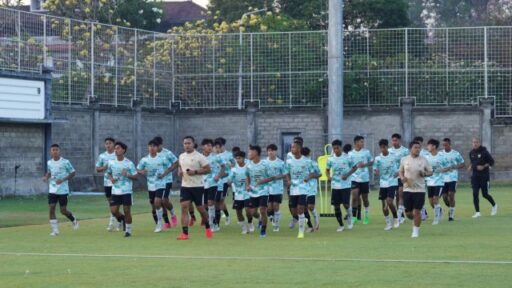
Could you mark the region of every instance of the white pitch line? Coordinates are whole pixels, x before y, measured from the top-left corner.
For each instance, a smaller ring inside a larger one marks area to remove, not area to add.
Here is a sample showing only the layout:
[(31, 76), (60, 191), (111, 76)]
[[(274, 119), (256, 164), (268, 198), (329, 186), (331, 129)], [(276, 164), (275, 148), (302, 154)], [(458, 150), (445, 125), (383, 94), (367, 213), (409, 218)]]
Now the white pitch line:
[(250, 257), (228, 256), (190, 256), (168, 255), (137, 255), (115, 254), (85, 254), (63, 253), (35, 253), (13, 252), (0, 252), (0, 255), (7, 256), (40, 256), (63, 257), (79, 257), (102, 258), (131, 258), (154, 259), (178, 259), (201, 260), (252, 260), (275, 261), (299, 261), (322, 262), (358, 262), (381, 263), (405, 263), (428, 264), (466, 264), (489, 265), (512, 265), (512, 260), (441, 260), (413, 259), (367, 259), (345, 258), (341, 258), (289, 257)]

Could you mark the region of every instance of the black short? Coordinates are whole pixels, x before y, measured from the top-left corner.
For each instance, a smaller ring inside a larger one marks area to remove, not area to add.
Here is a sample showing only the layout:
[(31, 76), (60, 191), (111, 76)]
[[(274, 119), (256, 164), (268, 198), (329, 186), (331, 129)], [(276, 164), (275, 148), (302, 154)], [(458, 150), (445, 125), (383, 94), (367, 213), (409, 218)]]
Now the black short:
[(404, 191), (403, 196), (404, 205), (406, 212), (409, 212), (415, 209), (420, 211), (423, 207), (425, 202), (425, 192), (410, 192)]
[(269, 195), (269, 203), (277, 203), (281, 204), (282, 203), (283, 195), (281, 194), (277, 194), (279, 195)]
[(306, 204), (309, 205), (313, 205), (313, 207), (316, 203), (316, 196), (314, 195), (308, 195), (306, 200)]
[(428, 194), (428, 198), (433, 198), (434, 196), (439, 197), (442, 195), (443, 186), (428, 186), (427, 188)]
[(445, 194), (449, 192), (456, 192), (457, 182), (455, 181), (451, 182), (448, 182), (444, 183), (444, 187), (443, 188), (442, 193)]
[(202, 187), (181, 187), (180, 192), (180, 202), (184, 202), (189, 201), (193, 202), (196, 206), (202, 206), (207, 198), (205, 196), (205, 189)]
[(127, 206), (131, 206), (133, 202), (132, 199), (132, 194), (123, 194), (121, 195), (112, 195), (112, 197), (110, 203), (110, 207), (117, 206), (122, 206), (120, 205)]
[(228, 193), (228, 191), (229, 185), (226, 183), (224, 183), (222, 189), (222, 198), (220, 199), (224, 200)]
[(232, 209), (237, 210), (241, 210), (245, 208), (245, 201), (247, 200), (235, 200), (233, 203)]
[(296, 195), (294, 196), (289, 196), (289, 207), (294, 208), (295, 208), (298, 206), (306, 206), (307, 202), (307, 195)]
[(108, 187), (110, 186), (106, 186), (104, 187), (105, 197), (107, 198), (111, 198), (112, 194), (112, 186)]
[(390, 186), (392, 187), (380, 188), (379, 193), (379, 200), (385, 200), (388, 198), (394, 199), (398, 188), (398, 186)]
[(212, 186), (214, 187), (205, 188), (204, 190), (208, 201), (214, 201), (219, 202), (215, 199), (217, 199), (218, 190), (217, 186)]
[(338, 206), (342, 204), (346, 205), (350, 205), (351, 193), (351, 189), (349, 188), (345, 188), (347, 189), (332, 189), (331, 200), (331, 205), (336, 206)]
[(269, 207), (268, 206), (269, 195), (266, 196), (252, 197), (246, 200), (245, 201), (244, 205), (248, 208)]
[(359, 195), (363, 194), (367, 194), (370, 192), (369, 187), (369, 182), (356, 182), (352, 181), (352, 189), (358, 189), (358, 191)]
[(164, 190), (163, 197), (164, 198), (168, 199), (169, 198), (172, 187), (172, 182), (168, 183), (166, 183), (166, 186)]
[(154, 191), (148, 191), (148, 194), (151, 205), (152, 204), (154, 203), (155, 198), (159, 198), (162, 199), (164, 194), (165, 189), (161, 188)]
[(63, 207), (67, 206), (68, 200), (68, 194), (61, 195), (57, 194), (49, 193), (48, 196), (48, 204), (54, 204), (59, 203), (60, 206)]

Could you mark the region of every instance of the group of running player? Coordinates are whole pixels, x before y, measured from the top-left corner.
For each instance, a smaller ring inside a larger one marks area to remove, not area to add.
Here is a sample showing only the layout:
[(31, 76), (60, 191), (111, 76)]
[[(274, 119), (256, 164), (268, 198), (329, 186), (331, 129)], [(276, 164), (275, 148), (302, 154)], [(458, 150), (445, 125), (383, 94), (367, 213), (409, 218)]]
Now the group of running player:
[[(318, 180), (322, 175), (317, 162), (310, 157), (311, 151), (300, 137), (295, 137), (285, 161), (277, 157), (277, 145), (271, 144), (266, 147), (267, 157), (262, 159), (260, 145), (250, 145), (247, 154), (235, 146), (231, 152), (225, 151), (226, 139), (203, 139), (201, 143), (202, 153), (197, 152), (198, 146), (191, 135), (183, 138), (183, 152), (178, 158), (168, 149), (163, 148), (163, 139), (158, 136), (148, 142), (148, 155), (142, 158), (137, 165), (125, 157), (127, 145), (108, 136), (104, 142), (106, 151), (99, 155), (96, 162), (96, 172), (104, 174), (105, 195), (110, 207), (109, 231), (122, 230), (126, 238), (132, 235), (132, 218), (131, 214), (133, 183), (140, 175), (146, 176), (148, 192), (156, 233), (177, 226), (177, 218), (172, 204), (169, 199), (175, 170), (181, 179), (180, 200), (182, 233), (177, 240), (189, 240), (188, 227), (195, 224), (194, 204), (200, 214), (207, 239), (220, 230), (221, 211), (225, 215), (225, 226), (230, 224), (229, 212), (225, 203), (228, 187), (232, 188), (234, 209), (243, 235), (256, 231), (253, 220), (258, 219), (259, 237), (267, 237), (267, 222), (271, 222), (273, 232), (280, 232), (282, 196), (287, 192), (289, 208), (292, 218), (288, 228), (293, 229), (298, 223), (298, 238), (304, 238), (305, 232), (319, 231), (320, 219), (315, 206), (318, 189)], [(339, 226), (336, 231), (341, 233), (345, 228), (341, 208), (342, 204), (346, 212), (347, 229), (352, 229), (353, 225), (362, 219), (363, 224), (369, 224), (370, 172), (379, 178), (379, 195), (386, 224), (385, 231), (397, 228), (405, 221), (405, 215), (414, 222), (412, 237), (418, 237), (421, 221), (426, 220), (425, 193), (434, 212), (433, 226), (439, 224), (443, 215), (440, 197), (448, 207), (448, 220), (453, 222), (455, 213), (455, 196), (459, 170), (466, 165), (460, 153), (452, 149), (450, 138), (443, 139), (441, 151), (439, 140), (432, 139), (427, 142), (426, 149), (422, 148), (423, 139), (417, 136), (407, 148), (402, 146), (400, 134), (392, 134), (390, 147), (387, 138), (379, 141), (380, 155), (373, 159), (370, 151), (364, 148), (364, 136), (355, 136), (353, 146), (336, 139), (332, 143), (332, 153), (327, 162), (326, 173), (331, 189), (331, 200)], [(55, 212), (56, 204), (60, 203), (60, 210), (73, 224), (74, 229), (78, 229), (78, 221), (67, 209), (68, 181), (76, 174), (70, 162), (60, 156), (60, 147), (55, 143), (51, 148), (52, 159), (48, 161), (48, 172), (43, 179), (49, 182), (49, 199), (51, 236), (59, 235)], [(470, 154), (474, 173), (484, 171), (494, 163), (490, 154), (482, 152), (474, 157)], [(493, 206), (491, 215), (497, 214), (497, 206), (480, 180), (476, 181), (472, 178), (474, 194), (478, 202), (478, 189), (482, 189), (484, 196)], [(473, 217), (480, 217), (479, 206), (475, 202), (476, 213)], [(493, 161), (482, 162), (487, 156)]]

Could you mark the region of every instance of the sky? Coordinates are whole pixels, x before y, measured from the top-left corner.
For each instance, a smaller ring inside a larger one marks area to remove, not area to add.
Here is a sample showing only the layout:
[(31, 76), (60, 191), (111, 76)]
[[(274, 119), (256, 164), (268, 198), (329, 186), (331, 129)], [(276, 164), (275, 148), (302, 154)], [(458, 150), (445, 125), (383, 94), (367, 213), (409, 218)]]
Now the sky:
[[(199, 4), (204, 7), (206, 7), (209, 2), (209, 0), (192, 0), (195, 2)], [(23, 1), (26, 5), (30, 4), (30, 0), (23, 0)], [(171, 1), (169, 2), (176, 1), (184, 1), (182, 0), (165, 0), (167, 1)]]

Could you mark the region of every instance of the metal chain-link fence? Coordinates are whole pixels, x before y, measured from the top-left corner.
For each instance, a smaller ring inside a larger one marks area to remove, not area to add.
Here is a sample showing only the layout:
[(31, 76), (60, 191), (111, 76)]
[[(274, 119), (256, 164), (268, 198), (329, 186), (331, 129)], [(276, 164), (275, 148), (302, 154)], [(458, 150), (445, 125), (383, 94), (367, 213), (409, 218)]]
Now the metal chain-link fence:
[[(39, 72), (43, 65), (53, 67), (53, 104), (86, 105), (93, 103), (114, 106), (132, 106), (135, 99), (147, 108), (169, 108), (173, 104), (183, 109), (206, 108), (243, 108), (246, 101), (258, 101), (261, 107), (281, 107), (320, 106), (327, 95), (327, 31), (201, 35), (172, 35), (0, 8), (0, 69)], [(473, 27), (465, 28), (418, 29), (414, 28), (344, 31), (344, 98), (346, 106), (398, 106), (401, 98), (414, 97), (416, 105), (477, 105), (480, 97), (495, 97), (495, 116), (512, 116), (512, 27)]]

